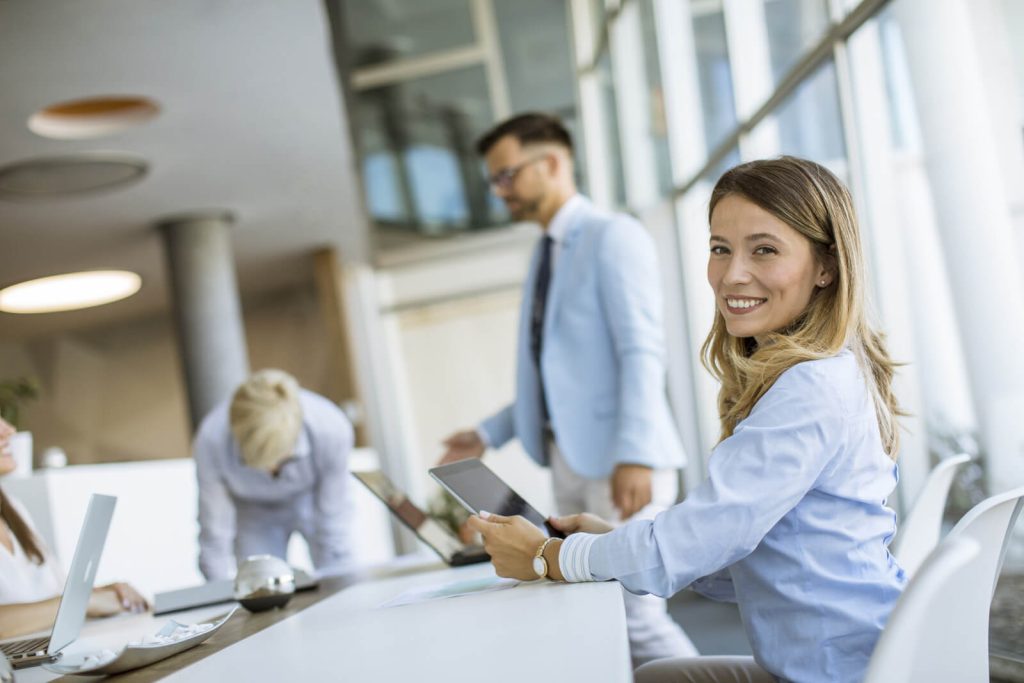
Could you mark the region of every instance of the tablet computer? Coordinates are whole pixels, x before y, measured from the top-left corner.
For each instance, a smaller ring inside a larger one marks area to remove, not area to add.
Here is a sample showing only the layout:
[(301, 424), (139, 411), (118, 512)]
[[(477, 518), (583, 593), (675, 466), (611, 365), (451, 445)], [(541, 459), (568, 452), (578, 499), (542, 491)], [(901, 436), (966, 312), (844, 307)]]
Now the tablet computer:
[(480, 460), (473, 458), (429, 469), (429, 474), (470, 512), (477, 514), (482, 510), (504, 516), (521, 515), (539, 528), (548, 536), (564, 539), (564, 534), (553, 527), (546, 518), (528, 503)]

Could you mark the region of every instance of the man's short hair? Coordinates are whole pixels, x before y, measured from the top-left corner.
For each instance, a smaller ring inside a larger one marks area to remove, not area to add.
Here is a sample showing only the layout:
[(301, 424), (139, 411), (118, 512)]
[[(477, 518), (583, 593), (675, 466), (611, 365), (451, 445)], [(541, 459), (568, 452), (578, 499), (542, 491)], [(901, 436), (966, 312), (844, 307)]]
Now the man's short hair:
[(517, 139), (521, 145), (544, 143), (555, 144), (563, 147), (572, 153), (573, 145), (571, 137), (567, 129), (557, 117), (542, 113), (530, 112), (517, 115), (498, 124), (480, 138), (477, 143), (477, 152), (483, 157), (501, 139), (510, 135)]

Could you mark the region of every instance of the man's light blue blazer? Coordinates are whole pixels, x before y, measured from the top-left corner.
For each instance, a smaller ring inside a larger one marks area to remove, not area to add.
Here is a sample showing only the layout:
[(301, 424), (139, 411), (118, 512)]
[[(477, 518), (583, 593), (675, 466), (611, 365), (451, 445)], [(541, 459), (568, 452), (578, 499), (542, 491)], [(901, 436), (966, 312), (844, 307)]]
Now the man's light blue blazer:
[[(657, 469), (682, 467), (686, 459), (667, 401), (661, 286), (653, 241), (640, 223), (627, 215), (604, 213), (585, 200), (572, 216), (553, 270), (545, 313), (541, 362), (551, 422), (560, 451), (573, 472), (590, 479), (608, 479), (617, 463), (644, 464)], [(517, 436), (528, 454), (541, 465), (549, 464), (542, 443), (542, 419), (538, 379), (530, 349), (530, 315), (542, 239), (535, 249), (524, 285), (519, 326), (515, 401), (479, 425), (494, 449)]]

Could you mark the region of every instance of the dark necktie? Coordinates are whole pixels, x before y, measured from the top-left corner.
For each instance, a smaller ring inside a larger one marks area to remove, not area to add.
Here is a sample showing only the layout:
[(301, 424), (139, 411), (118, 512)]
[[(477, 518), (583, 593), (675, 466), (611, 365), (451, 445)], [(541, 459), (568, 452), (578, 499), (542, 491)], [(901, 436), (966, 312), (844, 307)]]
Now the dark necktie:
[(531, 322), (530, 337), (531, 353), (538, 373), (543, 422), (547, 423), (549, 417), (544, 389), (543, 374), (541, 370), (541, 357), (543, 329), (547, 296), (551, 277), (553, 239), (546, 234), (542, 241), (542, 250), (536, 276), (531, 312)]

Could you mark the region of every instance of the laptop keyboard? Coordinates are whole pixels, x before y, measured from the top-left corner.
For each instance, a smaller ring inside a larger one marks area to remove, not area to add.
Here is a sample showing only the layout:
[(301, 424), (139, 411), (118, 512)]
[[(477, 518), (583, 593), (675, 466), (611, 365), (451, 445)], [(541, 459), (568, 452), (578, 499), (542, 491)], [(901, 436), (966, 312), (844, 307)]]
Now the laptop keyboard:
[(48, 637), (17, 641), (0, 644), (0, 648), (6, 656), (11, 657), (21, 656), (29, 654), (34, 654), (45, 651), (49, 643)]

